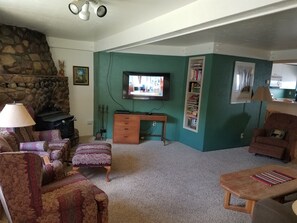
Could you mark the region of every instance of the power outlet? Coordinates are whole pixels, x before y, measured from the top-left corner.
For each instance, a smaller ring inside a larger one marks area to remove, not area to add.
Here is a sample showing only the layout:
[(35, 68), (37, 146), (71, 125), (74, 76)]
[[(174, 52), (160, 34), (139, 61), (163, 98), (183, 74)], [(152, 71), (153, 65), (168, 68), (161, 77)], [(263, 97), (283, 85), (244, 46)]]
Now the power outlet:
[(156, 124), (156, 121), (153, 121), (152, 126), (156, 126), (157, 122)]
[(243, 139), (244, 137), (244, 133), (241, 133), (240, 138)]

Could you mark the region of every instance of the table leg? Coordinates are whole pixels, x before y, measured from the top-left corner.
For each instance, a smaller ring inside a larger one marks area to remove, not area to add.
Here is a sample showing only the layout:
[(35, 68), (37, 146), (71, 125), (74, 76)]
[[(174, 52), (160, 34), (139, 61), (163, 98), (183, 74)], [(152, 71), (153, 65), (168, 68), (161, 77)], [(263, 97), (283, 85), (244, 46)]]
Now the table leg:
[(163, 141), (164, 147), (166, 143), (166, 122), (162, 122), (162, 139), (161, 140)]
[(110, 175), (111, 170), (111, 166), (105, 166), (103, 167), (107, 170), (106, 175), (106, 182), (110, 182), (109, 173)]
[(224, 202), (224, 208), (228, 209), (245, 213), (252, 214), (256, 201), (252, 200), (245, 200), (245, 206), (232, 205), (230, 202), (231, 198), (231, 194), (232, 195), (229, 191), (225, 191)]

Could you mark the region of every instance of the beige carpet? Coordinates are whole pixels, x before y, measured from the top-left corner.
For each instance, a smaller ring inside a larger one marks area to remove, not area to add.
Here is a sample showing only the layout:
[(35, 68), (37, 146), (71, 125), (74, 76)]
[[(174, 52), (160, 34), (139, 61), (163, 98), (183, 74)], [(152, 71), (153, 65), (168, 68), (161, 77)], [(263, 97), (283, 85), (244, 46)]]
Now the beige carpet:
[[(209, 152), (201, 152), (177, 142), (171, 143), (164, 147), (161, 141), (147, 141), (137, 145), (129, 145), (113, 144), (112, 152), (113, 154), (113, 160), (110, 184), (104, 181), (105, 171), (98, 169), (84, 169), (80, 171), (94, 183), (108, 194), (110, 202), (109, 207), (109, 215), (110, 223), (217, 223), (239, 223), (250, 222), (251, 218), (246, 214), (224, 209), (223, 206), (223, 191), (219, 184), (219, 179), (221, 174), (247, 168), (268, 164), (278, 164), (285, 165), (281, 162), (270, 158), (252, 155), (247, 152), (247, 147)], [(234, 202), (242, 203), (242, 200), (234, 199)]]
[[(257, 166), (268, 164), (276, 164), (285, 165), (281, 162), (270, 158), (252, 155), (247, 152), (247, 147), (208, 152), (201, 152), (177, 142), (173, 142), (165, 147), (161, 141), (147, 141), (137, 145), (130, 145), (112, 144), (113, 160), (110, 183), (105, 182), (105, 169), (82, 169), (81, 172), (86, 176), (95, 184), (106, 192), (109, 197), (109, 223), (247, 223), (251, 221), (250, 216), (246, 214), (224, 209), (223, 206), (223, 196), (224, 192), (219, 184), (219, 179), (221, 174)], [(93, 137), (82, 137), (80, 143), (93, 141)], [(233, 202), (241, 203), (243, 201), (233, 198)]]

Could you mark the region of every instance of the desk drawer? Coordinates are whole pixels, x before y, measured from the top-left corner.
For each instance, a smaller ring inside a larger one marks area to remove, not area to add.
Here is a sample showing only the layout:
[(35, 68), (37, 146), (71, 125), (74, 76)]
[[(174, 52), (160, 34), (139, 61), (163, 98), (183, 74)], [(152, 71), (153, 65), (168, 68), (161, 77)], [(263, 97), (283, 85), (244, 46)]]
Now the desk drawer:
[(119, 134), (114, 134), (113, 141), (113, 143), (121, 143), (126, 144), (124, 143), (131, 144), (139, 144), (139, 136), (138, 134), (130, 135), (132, 134), (122, 133), (117, 133)]
[(139, 144), (139, 138), (140, 120), (138, 116), (129, 115), (121, 114), (116, 114), (114, 115), (113, 136), (113, 142), (116, 143)]
[(120, 122), (137, 122), (139, 121), (139, 117), (137, 116), (129, 115), (115, 114), (114, 117), (114, 121), (115, 123)]

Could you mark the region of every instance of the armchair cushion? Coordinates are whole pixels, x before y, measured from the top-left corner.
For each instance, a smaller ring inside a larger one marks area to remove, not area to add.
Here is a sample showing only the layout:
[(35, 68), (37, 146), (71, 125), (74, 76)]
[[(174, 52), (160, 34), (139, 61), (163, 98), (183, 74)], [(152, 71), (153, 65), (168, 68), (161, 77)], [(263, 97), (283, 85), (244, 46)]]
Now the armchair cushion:
[(269, 133), (269, 136), (274, 138), (283, 139), (285, 138), (286, 132), (285, 130), (276, 129), (272, 129)]
[(288, 146), (288, 141), (277, 138), (272, 137), (268, 137), (258, 136), (255, 141), (256, 142), (269, 145), (276, 146), (280, 147), (285, 148)]
[(30, 142), (20, 143), (20, 151), (47, 151), (48, 149), (48, 142), (44, 141), (37, 141), (33, 142)]

